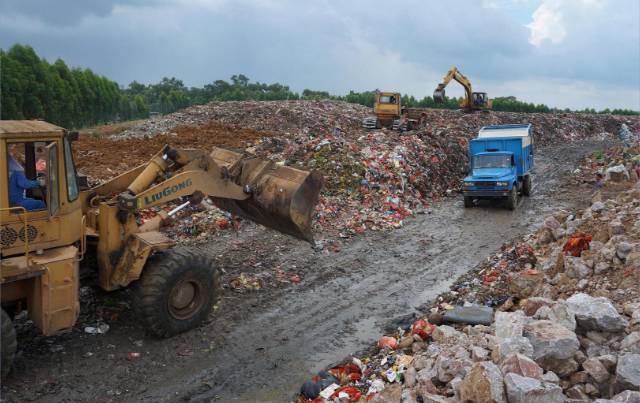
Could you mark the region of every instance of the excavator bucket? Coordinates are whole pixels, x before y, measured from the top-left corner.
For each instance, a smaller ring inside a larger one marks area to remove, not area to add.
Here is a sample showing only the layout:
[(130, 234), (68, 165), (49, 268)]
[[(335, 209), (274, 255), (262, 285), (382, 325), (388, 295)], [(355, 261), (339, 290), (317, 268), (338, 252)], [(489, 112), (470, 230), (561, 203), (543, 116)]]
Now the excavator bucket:
[(243, 187), (251, 196), (243, 201), (221, 198), (213, 198), (219, 207), (239, 216), (246, 218), (281, 232), (309, 242), (313, 242), (312, 225), (312, 219), (322, 185), (322, 176), (316, 171), (309, 172), (286, 166), (279, 166), (270, 161), (258, 158), (246, 157), (239, 153), (220, 148), (216, 148), (208, 155), (217, 166), (237, 184)]
[(441, 88), (438, 88), (434, 91), (433, 96), (434, 102), (439, 103), (443, 103), (445, 99), (445, 92), (444, 88), (440, 89)]

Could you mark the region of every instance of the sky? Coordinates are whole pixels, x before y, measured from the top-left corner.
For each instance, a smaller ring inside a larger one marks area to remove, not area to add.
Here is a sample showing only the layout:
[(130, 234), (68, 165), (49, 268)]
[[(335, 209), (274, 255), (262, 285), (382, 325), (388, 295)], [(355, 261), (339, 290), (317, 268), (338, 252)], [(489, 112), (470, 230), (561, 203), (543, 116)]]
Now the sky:
[[(180, 78), (187, 86), (199, 86), (242, 73), (254, 81), (285, 84), (299, 92), (306, 88), (339, 94), (374, 89), (400, 91), (420, 98), (431, 94), (449, 68), (455, 65), (472, 81), (474, 90), (486, 92), (492, 97), (513, 95), (522, 100), (564, 108), (626, 108), (640, 110), (640, 0), (411, 0), (405, 1), (349, 0), (0, 0), (0, 48), (6, 49), (16, 43), (32, 45), (38, 54), (51, 61), (61, 58), (72, 66), (87, 67), (126, 86), (132, 81), (154, 83), (166, 76)], [(447, 95), (460, 96), (464, 93), (459, 85), (452, 83), (447, 88)]]

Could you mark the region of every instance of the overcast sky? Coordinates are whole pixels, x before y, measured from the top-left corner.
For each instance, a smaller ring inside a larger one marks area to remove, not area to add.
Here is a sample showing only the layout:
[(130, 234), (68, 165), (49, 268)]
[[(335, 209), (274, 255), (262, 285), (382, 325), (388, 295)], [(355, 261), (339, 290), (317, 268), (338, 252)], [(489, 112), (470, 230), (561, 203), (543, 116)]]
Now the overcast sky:
[[(640, 0), (444, 0), (438, 1), (312, 0), (0, 0), (0, 47), (6, 49), (15, 43), (30, 44), (41, 55), (52, 61), (59, 57), (72, 66), (87, 67), (124, 85), (134, 80), (146, 83), (156, 82), (164, 76), (176, 76), (190, 86), (198, 86), (239, 73), (261, 82), (286, 84), (296, 91), (309, 88), (344, 94), (350, 90), (393, 89), (420, 97), (431, 94), (445, 72), (454, 64), (471, 79), (475, 90), (488, 92), (491, 97), (513, 95), (523, 100), (562, 107), (629, 108), (640, 110)], [(447, 89), (448, 95), (461, 96), (462, 89), (453, 82)]]

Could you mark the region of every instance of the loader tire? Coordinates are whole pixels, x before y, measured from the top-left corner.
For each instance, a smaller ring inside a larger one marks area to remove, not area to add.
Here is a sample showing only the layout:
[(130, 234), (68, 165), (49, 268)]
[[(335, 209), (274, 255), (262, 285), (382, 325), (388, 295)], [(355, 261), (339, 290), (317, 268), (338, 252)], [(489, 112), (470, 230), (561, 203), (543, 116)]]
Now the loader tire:
[(199, 250), (188, 248), (176, 248), (154, 257), (148, 262), (136, 287), (133, 300), (136, 311), (150, 332), (156, 336), (163, 338), (169, 337), (192, 329), (196, 327), (207, 318), (213, 306), (219, 299), (221, 295), (221, 283), (220, 274), (211, 259), (205, 256)]
[(524, 178), (523, 183), (523, 195), (529, 197), (527, 196), (531, 196), (532, 192), (532, 180), (530, 175), (526, 175)]
[(514, 185), (509, 193), (507, 197), (507, 208), (510, 210), (514, 210), (517, 208), (518, 202), (518, 194), (516, 185), (514, 183)]
[(12, 366), (17, 348), (17, 342), (15, 329), (9, 315), (2, 309), (0, 309), (0, 324), (1, 328), (0, 351), (1, 360), (0, 365), (0, 375), (3, 379), (8, 374)]

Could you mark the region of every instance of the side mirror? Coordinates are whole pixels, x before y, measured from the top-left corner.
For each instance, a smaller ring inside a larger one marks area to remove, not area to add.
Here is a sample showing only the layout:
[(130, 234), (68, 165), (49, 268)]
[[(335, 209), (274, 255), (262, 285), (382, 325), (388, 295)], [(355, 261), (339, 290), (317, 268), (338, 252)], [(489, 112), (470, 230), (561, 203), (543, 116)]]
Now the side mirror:
[(73, 131), (71, 132), (67, 132), (66, 135), (67, 140), (71, 142), (76, 141), (79, 139), (79, 132), (77, 131)]

